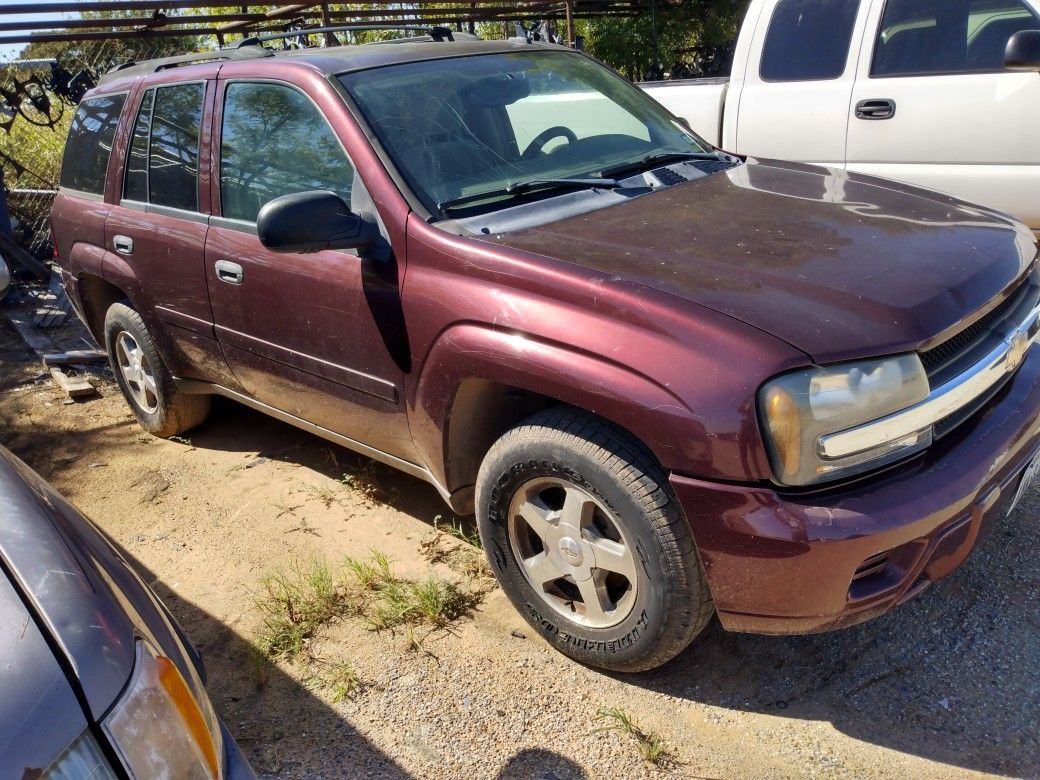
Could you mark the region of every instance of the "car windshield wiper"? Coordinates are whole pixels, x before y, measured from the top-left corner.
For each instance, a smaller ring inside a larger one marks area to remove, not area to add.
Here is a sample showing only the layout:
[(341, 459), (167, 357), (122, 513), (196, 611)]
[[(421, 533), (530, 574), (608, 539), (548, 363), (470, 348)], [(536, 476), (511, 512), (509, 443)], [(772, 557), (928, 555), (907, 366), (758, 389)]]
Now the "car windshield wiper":
[(512, 183), (501, 189), (483, 192), (447, 200), (438, 204), (438, 209), (442, 211), (448, 211), (456, 208), (491, 199), (517, 195), (529, 192), (554, 190), (559, 189), (579, 189), (612, 188), (619, 186), (618, 182), (612, 178), (598, 177), (590, 178), (555, 178), (535, 179)]
[(728, 161), (729, 157), (720, 153), (710, 152), (662, 151), (649, 154), (638, 159), (611, 166), (602, 170), (599, 175), (606, 177), (613, 177), (623, 173), (637, 171), (652, 165), (670, 161), (697, 160)]

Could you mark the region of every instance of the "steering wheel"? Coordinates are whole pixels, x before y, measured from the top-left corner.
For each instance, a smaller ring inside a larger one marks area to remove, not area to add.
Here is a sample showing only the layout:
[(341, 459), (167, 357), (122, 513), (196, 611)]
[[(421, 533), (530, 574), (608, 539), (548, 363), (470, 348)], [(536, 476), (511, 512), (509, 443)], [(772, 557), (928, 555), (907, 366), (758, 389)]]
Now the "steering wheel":
[(553, 126), (543, 131), (536, 136), (522, 153), (521, 158), (525, 160), (533, 159), (549, 141), (559, 137), (567, 138), (568, 143), (573, 143), (578, 140), (576, 134), (568, 128), (563, 126)]

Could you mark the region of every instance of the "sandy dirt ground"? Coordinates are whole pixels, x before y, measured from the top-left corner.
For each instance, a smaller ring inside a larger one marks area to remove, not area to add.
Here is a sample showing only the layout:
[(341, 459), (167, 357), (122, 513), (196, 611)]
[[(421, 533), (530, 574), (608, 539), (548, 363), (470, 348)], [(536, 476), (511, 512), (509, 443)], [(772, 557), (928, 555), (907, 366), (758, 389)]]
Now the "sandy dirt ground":
[[(435, 527), (454, 520), (431, 487), (232, 403), (216, 402), (211, 420), (179, 441), (162, 441), (142, 432), (104, 371), (97, 375), (100, 397), (69, 405), (5, 320), (0, 317), (0, 441), (46, 477), (110, 535), (170, 607), (203, 652), (215, 705), (261, 778), (609, 778), (882, 777), (959, 778), (978, 774), (1040, 778), (1040, 496), (1034, 491), (960, 571), (891, 615), (838, 633), (786, 639), (728, 634), (715, 625), (679, 659), (652, 673), (621, 677), (586, 669), (547, 649), (491, 584), (474, 613), (445, 630), (422, 630), (417, 651), (406, 632), (372, 631), (359, 621), (344, 618), (311, 640), (310, 654), (329, 662), (349, 660), (363, 683), (356, 695), (336, 703), (301, 664), (256, 660), (250, 648), (259, 620), (254, 604), (264, 574), (319, 555), (333, 563), (377, 549), (389, 555), (402, 575), (463, 578), (450, 561), (430, 564), (429, 544), (459, 545)], [(603, 707), (621, 707), (643, 731), (657, 733), (673, 757), (658, 767), (644, 762), (627, 735), (601, 729), (595, 715)], [(80, 335), (68, 327), (57, 339), (72, 346)]]

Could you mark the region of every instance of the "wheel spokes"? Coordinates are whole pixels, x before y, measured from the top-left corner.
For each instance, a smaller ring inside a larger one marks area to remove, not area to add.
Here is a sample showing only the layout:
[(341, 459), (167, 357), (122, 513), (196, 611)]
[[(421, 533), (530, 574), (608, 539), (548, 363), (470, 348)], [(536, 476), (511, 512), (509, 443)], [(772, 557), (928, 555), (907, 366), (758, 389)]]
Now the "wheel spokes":
[(601, 577), (594, 576), (577, 582), (578, 589), (584, 603), (586, 620), (594, 622), (600, 622), (607, 617), (607, 613), (613, 610), (615, 606), (611, 600), (603, 583)]
[(545, 551), (523, 560), (523, 566), (530, 580), (544, 588), (564, 575), (557, 567)]
[(518, 509), (519, 516), (545, 545), (548, 529), (551, 524), (550, 517), (554, 512), (536, 495), (523, 502)]
[(636, 572), (635, 562), (630, 549), (624, 545), (601, 536), (587, 535), (585, 539), (593, 549), (597, 568), (608, 572), (612, 572), (622, 575), (631, 582), (635, 582)]
[(577, 487), (569, 486), (565, 489), (565, 498), (560, 514), (560, 522), (579, 530), (588, 525), (591, 521), (596, 505), (589, 495)]

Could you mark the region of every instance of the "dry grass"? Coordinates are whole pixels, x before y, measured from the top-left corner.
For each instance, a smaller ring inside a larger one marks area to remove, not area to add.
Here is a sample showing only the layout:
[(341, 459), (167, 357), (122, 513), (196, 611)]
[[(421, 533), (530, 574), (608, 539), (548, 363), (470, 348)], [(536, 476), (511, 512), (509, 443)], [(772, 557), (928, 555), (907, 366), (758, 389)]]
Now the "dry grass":
[(653, 732), (645, 732), (636, 725), (628, 714), (622, 708), (599, 708), (595, 720), (599, 722), (605, 722), (605, 725), (595, 729), (594, 732), (611, 731), (617, 731), (630, 737), (641, 757), (649, 763), (657, 765), (672, 758), (659, 735)]
[(456, 583), (431, 575), (419, 580), (404, 579), (393, 573), (389, 557), (374, 550), (368, 559), (345, 558), (342, 568), (333, 569), (321, 559), (294, 563), (287, 570), (274, 572), (266, 577), (255, 600), (261, 624), (254, 643), (263, 657), (274, 659), (316, 661), (310, 650), (310, 642), (320, 630), (337, 619), (358, 617), (374, 630), (422, 626), (434, 629), (444, 629), (470, 613), (479, 602), (483, 591), (461, 587)]

